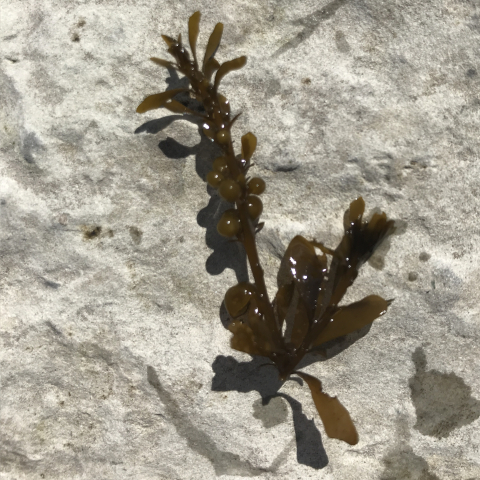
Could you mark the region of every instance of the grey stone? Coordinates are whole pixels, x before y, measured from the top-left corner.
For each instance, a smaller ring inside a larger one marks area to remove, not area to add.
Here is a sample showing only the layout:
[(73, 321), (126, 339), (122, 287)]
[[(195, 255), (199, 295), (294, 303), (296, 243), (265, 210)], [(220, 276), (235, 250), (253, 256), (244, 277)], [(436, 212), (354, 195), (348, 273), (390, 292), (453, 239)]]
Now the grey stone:
[[(348, 1), (316, 2), (193, 2), (2, 0), (0, 38), (0, 433), (0, 479), (189, 479), (209, 478), (448, 479), (480, 479), (479, 360), (480, 320), (479, 213), (480, 202), (479, 77), (480, 10), (475, 2)], [(220, 315), (225, 289), (249, 275), (242, 249), (218, 237), (215, 225), (226, 206), (203, 182), (216, 151), (191, 122), (175, 120), (164, 110), (137, 115), (135, 109), (145, 96), (183, 82), (147, 60), (152, 56), (168, 58), (160, 33), (187, 36), (187, 20), (196, 8), (203, 12), (199, 50), (217, 21), (226, 24), (217, 58), (222, 61), (247, 54), (247, 66), (223, 79), (222, 87), (234, 110), (243, 112), (233, 131), (238, 147), (240, 136), (251, 130), (259, 139), (252, 172), (266, 179), (263, 220), (266, 226), (257, 238), (270, 295), (274, 294), (281, 251), (297, 233), (334, 247), (341, 237), (343, 213), (353, 199), (362, 194), (369, 212), (384, 210), (400, 227), (387, 245), (364, 268), (344, 301), (355, 301), (373, 293), (394, 300), (387, 314), (370, 327), (330, 346), (331, 359), (307, 363), (302, 368), (321, 379), (326, 392), (341, 399), (356, 423), (361, 441), (354, 447), (326, 437), (307, 388), (294, 380), (281, 385), (272, 368), (232, 349)]]

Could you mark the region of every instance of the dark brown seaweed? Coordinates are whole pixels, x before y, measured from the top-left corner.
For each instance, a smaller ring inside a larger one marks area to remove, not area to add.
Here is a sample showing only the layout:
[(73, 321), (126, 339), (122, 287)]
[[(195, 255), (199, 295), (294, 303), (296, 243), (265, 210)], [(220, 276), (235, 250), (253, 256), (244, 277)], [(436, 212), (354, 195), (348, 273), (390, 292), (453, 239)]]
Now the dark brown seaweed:
[[(189, 42), (193, 59), (180, 41), (168, 36), (162, 36), (175, 63), (156, 58), (150, 60), (163, 67), (174, 68), (186, 76), (190, 83), (189, 93), (204, 106), (204, 115), (192, 111), (173, 98), (187, 89), (175, 89), (147, 97), (136, 110), (140, 113), (163, 106), (173, 112), (200, 117), (205, 135), (221, 149), (222, 155), (213, 161), (212, 170), (207, 176), (207, 182), (218, 191), (222, 198), (235, 206), (224, 213), (217, 227), (220, 234), (243, 243), (253, 276), (253, 283), (244, 282), (230, 288), (225, 295), (225, 305), (232, 320), (228, 327), (232, 333), (231, 347), (248, 354), (267, 357), (277, 367), (281, 380), (285, 381), (292, 375), (298, 375), (309, 386), (313, 399), (328, 436), (355, 445), (358, 441), (358, 435), (348, 412), (340, 402), (324, 393), (320, 380), (295, 369), (303, 357), (326, 342), (353, 332), (371, 323), (386, 312), (390, 302), (374, 294), (349, 305), (339, 305), (346, 291), (356, 278), (359, 270), (385, 238), (394, 231), (394, 223), (383, 214), (375, 213), (368, 222), (363, 219), (365, 205), (361, 196), (352, 202), (344, 217), (344, 235), (335, 251), (316, 241), (310, 241), (299, 235), (292, 239), (282, 260), (277, 279), (278, 291), (272, 303), (269, 299), (254, 237), (264, 225), (259, 220), (263, 207), (259, 196), (265, 190), (265, 182), (257, 177), (246, 177), (258, 140), (250, 131), (241, 137), (241, 152), (237, 157), (233, 147), (231, 128), (236, 118), (231, 115), (229, 102), (218, 90), (225, 75), (244, 66), (247, 58), (243, 56), (221, 64), (214, 58), (222, 36), (223, 24), (218, 23), (209, 38), (201, 68), (198, 64), (196, 45), (199, 31), (200, 13), (196, 11), (189, 19)], [(209, 79), (216, 72), (214, 83)]]

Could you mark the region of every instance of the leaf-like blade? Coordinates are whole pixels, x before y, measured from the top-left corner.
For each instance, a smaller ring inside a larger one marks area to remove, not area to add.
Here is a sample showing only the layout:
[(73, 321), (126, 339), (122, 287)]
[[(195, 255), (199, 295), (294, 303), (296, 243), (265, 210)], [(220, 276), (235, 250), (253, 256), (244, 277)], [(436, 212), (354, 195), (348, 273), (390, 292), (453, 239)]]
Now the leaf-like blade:
[(318, 298), (317, 305), (316, 318), (326, 311), (328, 305), (335, 306), (340, 302), (347, 289), (354, 281), (362, 264), (366, 262), (383, 240), (395, 231), (393, 220), (387, 220), (386, 214), (374, 214), (370, 220), (366, 222), (362, 220), (365, 205), (363, 200), (360, 196), (350, 204), (350, 208), (346, 212), (344, 218), (344, 225), (345, 233), (334, 253), (326, 284), (322, 286), (321, 297)]
[(150, 110), (160, 108), (164, 106), (167, 101), (171, 99), (176, 95), (187, 90), (187, 89), (182, 88), (180, 89), (175, 89), (164, 92), (146, 97), (144, 101), (137, 107), (137, 113), (144, 113)]
[(246, 56), (242, 56), (235, 59), (223, 63), (218, 70), (215, 77), (214, 90), (217, 90), (221, 80), (226, 75), (230, 72), (242, 68), (246, 64), (247, 58)]
[(308, 385), (311, 391), (312, 397), (323, 424), (326, 432), (329, 437), (341, 440), (351, 445), (357, 444), (359, 439), (358, 434), (351, 418), (347, 410), (336, 397), (332, 397), (322, 392), (322, 384), (317, 378), (301, 372), (296, 371), (295, 373), (301, 377)]
[(231, 339), (231, 347), (236, 350), (253, 355), (267, 356), (267, 353), (262, 349), (261, 345), (258, 345), (256, 341), (255, 335), (251, 328), (247, 325), (239, 321), (233, 321), (228, 327), (233, 335)]
[(210, 81), (211, 78), (214, 72), (215, 72), (219, 69), (220, 65), (218, 61), (213, 57), (207, 61), (204, 70), (205, 79), (206, 78)]
[(290, 341), (292, 342), (294, 346), (298, 348), (302, 343), (309, 329), (309, 316), (305, 304), (300, 297), (297, 307), (294, 318)]
[(256, 136), (253, 133), (249, 132), (241, 137), (241, 141), (242, 147), (241, 152), (243, 160), (244, 158), (248, 162), (251, 158), (256, 148), (257, 140)]
[(314, 245), (303, 237), (299, 235), (292, 239), (282, 259), (277, 278), (277, 283), (279, 287), (287, 283), (294, 282), (297, 289), (306, 308), (309, 317), (312, 317), (315, 309), (315, 303), (318, 297), (319, 289), (326, 271), (327, 264), (325, 255), (319, 257), (315, 251)]
[[(254, 294), (249, 299), (248, 307), (246, 313), (236, 318), (228, 327), (233, 334), (231, 341), (232, 348), (254, 355), (260, 355), (270, 357), (271, 354), (284, 353), (283, 344), (277, 342), (274, 337), (272, 330), (269, 326), (259, 308), (258, 304), (258, 300)], [(228, 308), (227, 304), (227, 296), (225, 304)], [(242, 302), (236, 306), (242, 306)], [(237, 299), (232, 297), (233, 301)]]
[(169, 48), (171, 47), (177, 43), (175, 39), (166, 35), (161, 35), (163, 40), (164, 40)]
[(218, 47), (220, 43), (223, 31), (223, 23), (217, 23), (212, 33), (209, 38), (206, 49), (202, 69), (205, 74), (206, 72), (206, 67), (208, 62), (215, 54)]
[(150, 60), (156, 64), (166, 68), (169, 69), (176, 69), (177, 67), (172, 62), (162, 59), (155, 57), (151, 57)]
[(278, 290), (273, 304), (275, 314), (280, 331), (281, 330), (285, 321), (289, 306), (292, 300), (294, 289), (294, 285), (292, 281), (290, 284), (281, 285)]
[(345, 335), (360, 329), (366, 325), (371, 323), (386, 312), (389, 304), (386, 300), (376, 295), (370, 295), (362, 300), (341, 308), (334, 314), (332, 319), (314, 342), (312, 346), (317, 346), (328, 341)]
[(344, 218), (344, 226), (345, 230), (347, 230), (355, 226), (355, 225), (359, 225), (362, 219), (365, 207), (365, 203), (362, 197), (359, 197), (352, 201), (348, 209), (345, 213)]
[(195, 65), (195, 68), (197, 68), (196, 45), (199, 32), (199, 26), (201, 15), (199, 11), (196, 11), (189, 19), (188, 25), (189, 41)]
[(217, 95), (219, 105), (221, 110), (222, 114), (227, 115), (230, 113), (230, 104), (227, 98), (224, 96), (220, 94)]

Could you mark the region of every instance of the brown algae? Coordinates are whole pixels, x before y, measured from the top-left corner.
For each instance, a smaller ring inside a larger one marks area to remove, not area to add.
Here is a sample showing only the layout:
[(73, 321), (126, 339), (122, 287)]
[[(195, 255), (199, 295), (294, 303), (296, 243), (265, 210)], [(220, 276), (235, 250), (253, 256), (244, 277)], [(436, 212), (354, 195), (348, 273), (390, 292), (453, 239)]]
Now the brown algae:
[[(182, 43), (181, 36), (176, 39), (162, 35), (173, 61), (151, 58), (153, 62), (163, 67), (176, 70), (188, 78), (191, 87), (174, 89), (147, 97), (136, 109), (139, 114), (159, 107), (196, 118), (203, 127), (203, 133), (221, 149), (221, 155), (214, 160), (206, 179), (209, 185), (216, 189), (224, 200), (233, 204), (222, 216), (217, 226), (219, 233), (228, 238), (241, 242), (245, 249), (253, 277), (253, 282), (243, 282), (230, 288), (225, 295), (225, 306), (232, 320), (228, 327), (232, 333), (231, 347), (248, 354), (266, 357), (277, 369), (282, 382), (294, 374), (303, 379), (310, 389), (313, 400), (328, 436), (355, 445), (358, 441), (358, 434), (348, 412), (338, 399), (323, 392), (321, 382), (312, 376), (295, 369), (305, 355), (320, 351), (322, 345), (329, 341), (358, 330), (371, 323), (386, 312), (390, 302), (376, 295), (371, 295), (350, 305), (339, 305), (346, 291), (356, 278), (359, 270), (385, 238), (394, 231), (394, 222), (387, 219), (385, 213), (376, 213), (366, 222), (363, 217), (365, 205), (361, 197), (352, 201), (344, 217), (344, 235), (336, 249), (329, 249), (321, 243), (297, 236), (292, 239), (282, 259), (277, 278), (278, 291), (272, 302), (269, 298), (256, 246), (256, 235), (264, 224), (260, 222), (263, 206), (260, 196), (265, 191), (265, 182), (259, 177), (248, 178), (248, 173), (257, 142), (256, 136), (249, 132), (241, 137), (241, 152), (235, 153), (232, 140), (231, 129), (238, 115), (232, 116), (229, 102), (219, 91), (221, 81), (229, 73), (246, 65), (246, 57), (242, 56), (220, 64), (215, 57), (223, 33), (223, 24), (218, 22), (209, 38), (202, 62), (198, 59), (196, 43), (199, 31), (200, 12), (195, 12), (189, 19), (188, 34), (191, 56)], [(191, 110), (174, 98), (185, 91), (202, 104), (205, 113)], [(331, 257), (330, 267), (326, 258)]]

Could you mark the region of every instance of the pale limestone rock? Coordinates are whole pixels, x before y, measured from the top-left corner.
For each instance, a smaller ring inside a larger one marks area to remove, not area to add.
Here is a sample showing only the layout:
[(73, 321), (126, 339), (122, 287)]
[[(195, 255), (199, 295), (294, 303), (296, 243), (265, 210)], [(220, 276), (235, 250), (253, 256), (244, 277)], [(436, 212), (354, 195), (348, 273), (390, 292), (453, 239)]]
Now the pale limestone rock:
[[(347, 1), (319, 2), (170, 2), (7, 0), (1, 1), (0, 140), (0, 332), (1, 336), (0, 479), (203, 479), (244, 477), (272, 479), (480, 479), (480, 370), (479, 165), (480, 10), (474, 2)], [(238, 248), (217, 238), (214, 225), (224, 206), (208, 194), (203, 178), (215, 153), (193, 124), (157, 122), (133, 132), (148, 121), (169, 116), (163, 110), (138, 116), (134, 109), (144, 96), (164, 90), (169, 74), (148, 61), (149, 56), (167, 56), (160, 34), (186, 34), (187, 19), (196, 8), (203, 12), (200, 41), (202, 47), (217, 20), (225, 23), (224, 39), (216, 57), (223, 61), (245, 53), (248, 66), (224, 79), (223, 87), (235, 111), (244, 111), (235, 128), (235, 136), (252, 130), (258, 138), (255, 173), (267, 180), (263, 218), (267, 225), (257, 239), (270, 290), (273, 294), (279, 259), (290, 239), (298, 233), (335, 247), (341, 236), (343, 212), (357, 195), (364, 196), (369, 210), (382, 209), (398, 222), (397, 234), (364, 268), (346, 301), (374, 293), (395, 300), (387, 315), (373, 325), (367, 335), (326, 362), (310, 364), (305, 370), (321, 378), (326, 392), (338, 396), (355, 420), (361, 441), (354, 447), (326, 438), (307, 388), (288, 381), (268, 406), (259, 398), (274, 393), (279, 384), (269, 368), (254, 369), (263, 362), (231, 350), (219, 313), (225, 290), (248, 271)], [(156, 125), (166, 127), (154, 134), (144, 133)]]

